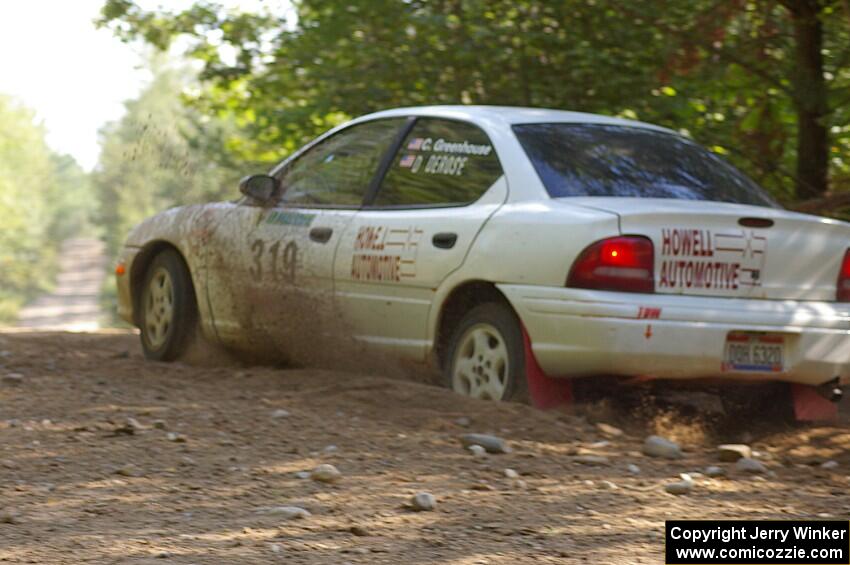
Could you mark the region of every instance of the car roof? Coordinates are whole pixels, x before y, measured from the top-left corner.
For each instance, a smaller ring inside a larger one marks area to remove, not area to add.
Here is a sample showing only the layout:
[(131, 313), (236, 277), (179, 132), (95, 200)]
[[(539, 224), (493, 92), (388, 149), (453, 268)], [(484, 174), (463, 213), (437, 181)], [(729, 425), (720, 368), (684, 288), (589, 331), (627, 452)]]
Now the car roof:
[(453, 118), (476, 122), (488, 122), (494, 125), (506, 126), (537, 123), (582, 123), (616, 125), (645, 128), (677, 134), (672, 130), (643, 122), (589, 113), (540, 108), (479, 105), (436, 105), (432, 106), (405, 107), (386, 110), (363, 116), (356, 121), (361, 120), (412, 115)]

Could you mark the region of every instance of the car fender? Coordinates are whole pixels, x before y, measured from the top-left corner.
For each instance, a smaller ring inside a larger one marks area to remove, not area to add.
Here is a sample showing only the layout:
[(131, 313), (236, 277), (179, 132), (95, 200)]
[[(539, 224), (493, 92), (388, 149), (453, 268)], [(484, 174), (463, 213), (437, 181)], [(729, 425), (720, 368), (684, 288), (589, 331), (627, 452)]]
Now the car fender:
[(130, 300), (129, 304), (120, 304), (119, 308), (124, 318), (136, 322), (134, 303), (140, 285), (143, 280), (146, 266), (161, 249), (168, 247), (175, 249), (184, 259), (191, 276), (196, 295), (202, 331), (207, 338), (214, 338), (214, 329), (206, 289), (206, 261), (212, 234), (220, 223), (222, 217), (235, 204), (225, 202), (200, 205), (195, 205), (172, 208), (149, 218), (137, 225), (128, 236), (122, 256), (126, 271), (126, 282), (119, 281), (119, 297), (122, 284), (127, 289), (125, 301)]
[(536, 202), (522, 202), (505, 204), (493, 214), (478, 234), (463, 264), (446, 278), (436, 290), (428, 318), (428, 350), (433, 353), (440, 319), (445, 302), (454, 290), (469, 282), (478, 281), (493, 284), (524, 284), (563, 287), (573, 261), (587, 245), (604, 238), (620, 235), (618, 217), (613, 213), (585, 208), (560, 201), (547, 200)]

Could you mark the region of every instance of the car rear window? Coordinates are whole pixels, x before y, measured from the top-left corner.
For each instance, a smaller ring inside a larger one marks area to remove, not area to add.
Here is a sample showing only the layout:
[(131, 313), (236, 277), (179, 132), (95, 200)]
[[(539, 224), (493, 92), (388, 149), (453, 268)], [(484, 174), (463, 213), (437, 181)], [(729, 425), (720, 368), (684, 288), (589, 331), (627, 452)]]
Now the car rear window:
[(515, 133), (551, 197), (594, 196), (657, 198), (726, 202), (775, 207), (774, 201), (752, 181), (717, 155), (678, 135), (645, 128), (600, 124), (542, 123), (512, 126)]

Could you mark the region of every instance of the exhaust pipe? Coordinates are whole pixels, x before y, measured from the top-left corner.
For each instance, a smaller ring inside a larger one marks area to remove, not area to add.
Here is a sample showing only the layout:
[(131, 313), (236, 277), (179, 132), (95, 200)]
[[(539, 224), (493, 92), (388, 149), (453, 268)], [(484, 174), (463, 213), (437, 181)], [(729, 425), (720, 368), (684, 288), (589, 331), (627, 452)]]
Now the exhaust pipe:
[(843, 396), (843, 387), (840, 386), (839, 382), (839, 377), (835, 377), (835, 378), (815, 387), (816, 390), (819, 395), (828, 400), (835, 403), (839, 402)]

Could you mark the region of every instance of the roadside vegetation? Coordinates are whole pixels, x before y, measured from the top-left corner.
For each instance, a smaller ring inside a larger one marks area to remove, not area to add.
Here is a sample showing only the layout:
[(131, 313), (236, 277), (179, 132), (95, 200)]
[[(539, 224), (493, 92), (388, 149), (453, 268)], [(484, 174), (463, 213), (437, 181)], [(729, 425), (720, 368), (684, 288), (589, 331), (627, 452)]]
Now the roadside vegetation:
[(13, 321), (21, 305), (49, 287), (55, 275), (54, 259), (58, 243), (67, 238), (92, 229), (90, 221), (94, 206), (88, 177), (71, 156), (52, 153), (45, 141), (45, 131), (35, 120), (34, 113), (10, 97), (0, 95), (0, 323)]
[(50, 260), (58, 241), (94, 224), (113, 255), (130, 228), (141, 219), (173, 205), (236, 197), (236, 181), (245, 174), (264, 170), (312, 137), (354, 116), (389, 107), (426, 104), (496, 104), (563, 108), (644, 120), (680, 130), (733, 162), (790, 208), (847, 219), (850, 214), (850, 8), (846, 0), (747, 1), (679, 0), (634, 3), (617, 0), (369, 0), (301, 0), (285, 13), (247, 13), (223, 9), (214, 2), (200, 1), (183, 11), (146, 10), (133, 0), (105, 0), (98, 25), (111, 29), (118, 38), (168, 54), (151, 55), (152, 80), (138, 98), (127, 102), (124, 118), (103, 128), (101, 161), (88, 176), (69, 157), (52, 155), (31, 112), (0, 96), (0, 322), (13, 319), (16, 307), (50, 283)]
[(224, 122), (184, 104), (182, 94), (194, 85), (193, 74), (185, 69), (166, 64), (160, 57), (152, 61), (153, 78), (137, 99), (125, 103), (126, 112), (122, 119), (104, 127), (101, 133), (101, 154), (98, 166), (92, 174), (92, 181), (99, 206), (96, 216), (111, 254), (115, 254), (131, 228), (145, 218), (172, 206), (236, 197), (235, 185), (241, 173), (221, 142), (230, 135)]
[(142, 41), (164, 50), (177, 41), (188, 46), (187, 55), (203, 64), (202, 87), (186, 100), (203, 115), (225, 117), (240, 126), (223, 145), (232, 157), (272, 161), (345, 118), (393, 106), (443, 103), (498, 104), (562, 108), (635, 118), (682, 130), (727, 157), (787, 205), (836, 215), (850, 207), (850, 5), (846, 0), (751, 0), (745, 1), (687, 0), (636, 2), (617, 0), (368, 0), (300, 0), (289, 14), (227, 12), (213, 2), (200, 1), (184, 11), (145, 11), (134, 0), (106, 0), (101, 22), (126, 41)]

